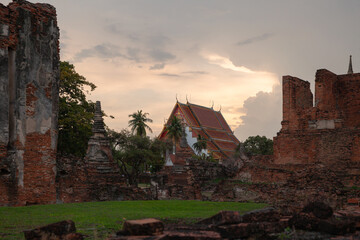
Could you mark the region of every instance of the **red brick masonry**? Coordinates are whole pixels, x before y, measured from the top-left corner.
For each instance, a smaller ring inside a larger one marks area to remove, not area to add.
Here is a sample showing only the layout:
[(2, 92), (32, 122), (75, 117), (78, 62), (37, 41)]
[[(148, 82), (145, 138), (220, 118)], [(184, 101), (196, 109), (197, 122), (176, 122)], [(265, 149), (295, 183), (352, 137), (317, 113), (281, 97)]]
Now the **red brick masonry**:
[(274, 139), (274, 163), (279, 164), (305, 164), (320, 163), (333, 164), (341, 161), (350, 162), (360, 162), (360, 74), (353, 74), (337, 75), (325, 69), (321, 69), (316, 72), (315, 89), (315, 102), (313, 107), (313, 96), (310, 90), (310, 83), (294, 77), (288, 76), (283, 76), (283, 115), (282, 128), (278, 134)]

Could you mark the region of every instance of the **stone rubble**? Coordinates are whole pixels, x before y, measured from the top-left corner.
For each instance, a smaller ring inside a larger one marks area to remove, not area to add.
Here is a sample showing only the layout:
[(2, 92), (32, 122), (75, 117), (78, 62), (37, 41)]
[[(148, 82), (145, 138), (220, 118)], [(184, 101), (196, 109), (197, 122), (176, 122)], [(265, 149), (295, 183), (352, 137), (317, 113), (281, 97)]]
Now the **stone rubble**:
[(84, 236), (80, 233), (76, 233), (76, 229), (74, 221), (68, 220), (67, 221), (63, 221), (51, 224), (30, 230), (24, 231), (24, 235), (26, 240), (58, 240), (62, 239), (69, 240), (83, 240)]
[[(354, 209), (349, 205), (347, 210), (343, 210), (334, 212), (332, 208), (323, 202), (310, 202), (300, 212), (285, 213), (279, 209), (269, 207), (264, 209), (251, 211), (244, 214), (232, 211), (222, 211), (208, 218), (190, 225), (172, 224), (165, 224), (161, 221), (154, 219), (128, 220), (124, 222), (122, 230), (108, 237), (107, 240), (130, 240), (151, 239), (155, 240), (190, 239), (198, 240), (209, 239), (242, 239), (246, 240), (255, 239), (300, 239), (304, 240), (317, 239), (360, 239), (359, 225), (360, 221), (359, 214), (360, 208), (356, 205), (356, 213), (349, 209)], [(82, 235), (76, 233), (75, 226), (72, 221), (65, 221), (52, 224), (29, 231), (24, 232), (26, 239), (70, 239), (74, 240), (81, 239)]]

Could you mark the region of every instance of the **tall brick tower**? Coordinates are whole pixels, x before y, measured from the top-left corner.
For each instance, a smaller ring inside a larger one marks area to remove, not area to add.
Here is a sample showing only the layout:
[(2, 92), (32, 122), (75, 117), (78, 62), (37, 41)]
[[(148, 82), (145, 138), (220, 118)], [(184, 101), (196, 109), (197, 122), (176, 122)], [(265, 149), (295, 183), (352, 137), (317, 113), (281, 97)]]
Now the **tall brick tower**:
[(26, 1), (14, 1), (7, 6), (0, 4), (0, 105), (1, 109), (0, 118), (0, 205), (19, 205), (56, 203), (55, 179), (56, 167), (57, 125), (58, 102), (59, 60), (59, 30), (57, 26), (56, 12), (55, 8), (47, 4), (33, 4)]

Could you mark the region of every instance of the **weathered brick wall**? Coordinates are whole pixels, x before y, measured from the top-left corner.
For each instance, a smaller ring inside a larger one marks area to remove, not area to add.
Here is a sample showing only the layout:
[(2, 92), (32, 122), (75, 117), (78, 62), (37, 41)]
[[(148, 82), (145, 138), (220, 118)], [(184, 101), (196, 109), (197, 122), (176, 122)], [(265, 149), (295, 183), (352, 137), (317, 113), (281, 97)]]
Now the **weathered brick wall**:
[(169, 167), (158, 173), (152, 178), (153, 192), (157, 199), (180, 199), (187, 200), (202, 199), (200, 185), (201, 184), (197, 182), (193, 172), (188, 166), (184, 166), (180, 167)]
[[(333, 207), (338, 208), (342, 206), (346, 199), (352, 197), (353, 191), (349, 188), (345, 187), (343, 179), (338, 171), (315, 164), (304, 167), (291, 170), (285, 180), (280, 182), (268, 182), (264, 181), (260, 182), (238, 181), (234, 180), (226, 180), (220, 183), (212, 196), (212, 200), (217, 201), (244, 201), (265, 202), (283, 208), (300, 209), (309, 202), (319, 200), (327, 203)], [(279, 169), (286, 167), (278, 165)], [(360, 194), (357, 189), (357, 194)]]
[(321, 69), (316, 72), (315, 89), (315, 105), (313, 108), (312, 97), (309, 83), (294, 77), (286, 76), (283, 79), (283, 115), (282, 128), (278, 134), (274, 139), (274, 164), (304, 164), (321, 163), (330, 165), (339, 162), (355, 162), (360, 160), (359, 152), (360, 124), (360, 74), (353, 74), (337, 75), (325, 69)]
[(352, 74), (342, 75), (338, 76), (338, 80), (336, 88), (339, 93), (337, 97), (337, 104), (340, 108), (342, 110), (342, 114), (344, 119), (342, 124), (344, 128), (355, 129), (360, 129), (360, 73), (357, 74)]
[(2, 174), (0, 174), (0, 205), (19, 205), (49, 203), (56, 203), (56, 197), (55, 181), (56, 167), (57, 125), (58, 103), (59, 57), (59, 31), (57, 25), (55, 8), (47, 4), (33, 4), (26, 1), (14, 1), (6, 7), (0, 3), (0, 98), (5, 100), (0, 103), (2, 113), (0, 117), (0, 167)]
[(327, 112), (330, 115), (326, 116), (317, 116), (318, 118), (322, 118), (326, 117), (330, 119), (334, 119), (338, 117), (338, 111), (340, 110), (338, 106), (336, 106), (337, 98), (339, 94), (336, 87), (337, 75), (325, 69), (321, 69), (316, 72), (315, 87), (315, 106), (323, 113)]
[(312, 106), (313, 96), (310, 90), (310, 83), (294, 77), (288, 76), (283, 76), (283, 116), (282, 127), (283, 125), (282, 131), (290, 131), (300, 129), (304, 127), (302, 116), (306, 110)]
[(86, 165), (84, 159), (79, 157), (69, 156), (58, 156), (57, 163), (57, 173), (56, 177), (57, 193), (57, 198), (59, 202), (68, 203), (74, 202), (78, 202), (91, 201), (88, 194), (87, 177)]
[(268, 184), (273, 183), (282, 183), (286, 181), (293, 173), (297, 171), (302, 170), (310, 165), (288, 163), (284, 164), (274, 164), (274, 155), (259, 155), (257, 156), (252, 156), (248, 161), (244, 162), (243, 167), (239, 170), (234, 179), (250, 183), (264, 183)]
[[(152, 199), (152, 193), (149, 191), (143, 190), (139, 188), (127, 187), (124, 179), (119, 172), (108, 172), (106, 173), (97, 171), (96, 165), (89, 164), (86, 159), (72, 156), (58, 156), (57, 167), (56, 185), (57, 187), (57, 198), (58, 202), (65, 203), (79, 202), (96, 201), (125, 200), (147, 200)], [(116, 166), (113, 166), (114, 170), (116, 170)]]

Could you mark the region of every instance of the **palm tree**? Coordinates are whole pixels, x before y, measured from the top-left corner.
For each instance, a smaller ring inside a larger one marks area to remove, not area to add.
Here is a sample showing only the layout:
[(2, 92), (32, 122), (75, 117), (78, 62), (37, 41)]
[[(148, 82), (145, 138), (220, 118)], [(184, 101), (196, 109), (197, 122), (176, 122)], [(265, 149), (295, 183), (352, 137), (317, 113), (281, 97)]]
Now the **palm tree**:
[(181, 120), (177, 117), (175, 115), (172, 119), (170, 124), (166, 126), (167, 134), (168, 137), (173, 140), (173, 153), (175, 153), (175, 149), (176, 143), (181, 137), (183, 133), (182, 128)]
[(150, 131), (152, 134), (152, 129), (146, 124), (147, 122), (151, 123), (154, 121), (146, 116), (150, 114), (148, 113), (143, 113), (142, 110), (138, 110), (137, 112), (133, 112), (135, 113), (129, 115), (130, 118), (133, 118), (128, 122), (131, 129), (132, 133), (136, 132), (136, 135), (141, 136), (146, 136), (146, 129)]
[(193, 148), (196, 150), (199, 155), (203, 149), (204, 151), (207, 147), (207, 144), (206, 139), (199, 134), (197, 138), (197, 142), (193, 144)]

